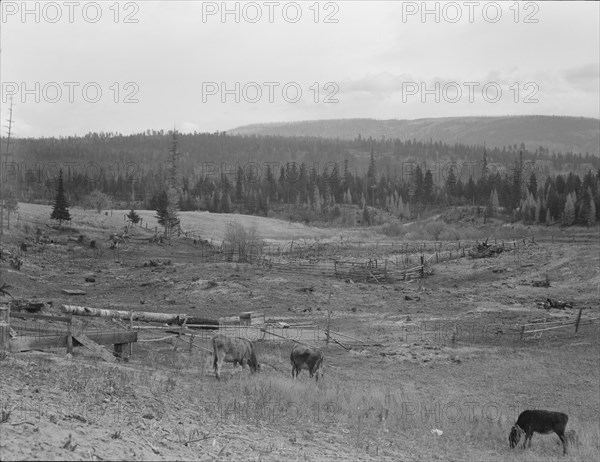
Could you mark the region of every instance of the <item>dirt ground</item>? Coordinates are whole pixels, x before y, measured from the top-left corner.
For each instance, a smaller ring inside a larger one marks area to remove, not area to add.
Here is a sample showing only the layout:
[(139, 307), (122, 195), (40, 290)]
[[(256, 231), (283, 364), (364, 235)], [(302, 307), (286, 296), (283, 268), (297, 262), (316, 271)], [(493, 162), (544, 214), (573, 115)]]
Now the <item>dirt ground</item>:
[[(315, 384), (304, 371), (294, 383), (288, 358), (292, 342), (256, 342), (257, 354), (264, 367), (255, 376), (226, 364), (224, 381), (216, 382), (207, 348), (210, 333), (199, 334), (190, 348), (189, 337), (135, 343), (130, 361), (109, 364), (81, 346), (70, 357), (64, 349), (15, 353), (0, 362), (1, 389), (0, 460), (389, 460), (599, 460), (599, 324), (546, 331), (520, 338), (520, 325), (547, 320), (574, 320), (580, 307), (584, 319), (599, 317), (600, 266), (598, 241), (531, 244), (495, 258), (473, 260), (466, 258), (433, 265), (433, 274), (420, 281), (378, 284), (276, 271), (240, 263), (201, 263), (196, 245), (184, 239), (168, 244), (148, 244), (149, 233), (139, 230), (128, 247), (117, 252), (108, 248), (106, 237), (118, 225), (89, 212), (73, 223), (77, 233), (43, 229), (56, 242), (47, 244), (43, 255), (33, 243), (36, 216), (32, 213), (3, 237), (2, 283), (9, 284), (11, 297), (45, 302), (44, 313), (59, 314), (61, 304), (117, 309), (186, 314), (214, 319), (252, 311), (264, 312), (267, 322), (314, 323), (324, 330), (330, 313), (330, 328), (338, 342), (320, 343), (325, 353), (324, 379)], [(532, 449), (511, 451), (506, 437), (519, 412), (528, 408), (558, 410), (569, 414), (569, 429), (575, 429), (580, 442), (572, 444), (565, 459), (556, 436), (534, 436)], [(95, 318), (79, 318), (76, 328), (123, 329), (117, 322)], [(570, 302), (574, 308), (546, 310), (538, 304), (550, 298)], [(66, 237), (79, 234), (87, 236), (78, 252), (67, 252)], [(170, 333), (139, 330), (139, 340), (157, 339)], [(89, 239), (97, 239), (103, 253), (83, 252)], [(21, 255), (22, 266), (16, 270), (7, 260), (8, 253)], [(533, 287), (531, 282), (548, 277), (550, 287)], [(86, 295), (66, 295), (61, 289), (82, 289)], [(20, 242), (31, 242), (27, 251), (20, 254)]]

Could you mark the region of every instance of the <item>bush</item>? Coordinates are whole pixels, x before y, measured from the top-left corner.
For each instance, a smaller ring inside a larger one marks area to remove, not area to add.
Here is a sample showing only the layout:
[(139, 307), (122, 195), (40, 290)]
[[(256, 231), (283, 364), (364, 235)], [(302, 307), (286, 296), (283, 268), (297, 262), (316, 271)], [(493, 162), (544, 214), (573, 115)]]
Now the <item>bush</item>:
[(394, 222), (390, 223), (387, 223), (382, 226), (381, 232), (388, 236), (399, 237), (403, 237), (408, 231), (407, 227), (398, 222)]
[(408, 233), (404, 236), (405, 241), (406, 240), (413, 241), (425, 241), (432, 240), (432, 236), (428, 233), (424, 231), (412, 231)]
[(247, 228), (235, 221), (227, 224), (223, 245), (226, 251), (231, 252), (233, 256), (237, 253), (238, 257), (238, 261), (243, 262), (249, 261), (253, 256), (256, 257), (260, 254), (260, 250), (262, 246), (255, 226), (253, 225)]
[(432, 236), (433, 236), (434, 240), (439, 240), (439, 237), (446, 227), (446, 225), (441, 221), (434, 221), (429, 223), (425, 226), (425, 230)]
[(446, 241), (450, 241), (459, 240), (460, 238), (459, 233), (454, 228), (450, 227), (441, 232), (439, 235), (439, 240)]

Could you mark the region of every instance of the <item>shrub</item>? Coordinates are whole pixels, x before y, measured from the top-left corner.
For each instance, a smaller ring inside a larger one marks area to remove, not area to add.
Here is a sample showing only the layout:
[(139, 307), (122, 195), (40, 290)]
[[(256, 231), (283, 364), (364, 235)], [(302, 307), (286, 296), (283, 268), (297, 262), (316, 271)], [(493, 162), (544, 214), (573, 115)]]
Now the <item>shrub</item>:
[(439, 240), (446, 241), (451, 241), (458, 240), (460, 237), (458, 232), (454, 228), (450, 227), (448, 227), (448, 228), (442, 231), (439, 235)]
[(425, 226), (425, 230), (432, 236), (433, 236), (434, 240), (439, 240), (439, 237), (446, 227), (446, 225), (441, 221), (434, 221), (429, 223)]
[(392, 223), (387, 223), (382, 226), (381, 232), (387, 236), (402, 237), (406, 234), (408, 230), (405, 226), (398, 222), (390, 222)]
[(227, 224), (223, 245), (226, 248), (231, 250), (232, 254), (238, 254), (238, 261), (249, 261), (253, 255), (257, 255), (261, 246), (261, 243), (257, 233), (256, 227), (253, 225), (247, 228), (235, 221)]

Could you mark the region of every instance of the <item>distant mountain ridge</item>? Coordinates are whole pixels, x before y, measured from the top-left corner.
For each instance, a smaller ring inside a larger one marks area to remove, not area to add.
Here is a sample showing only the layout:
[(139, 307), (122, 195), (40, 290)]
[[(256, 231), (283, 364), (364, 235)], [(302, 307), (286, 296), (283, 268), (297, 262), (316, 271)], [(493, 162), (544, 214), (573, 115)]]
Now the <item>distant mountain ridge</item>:
[(226, 132), (232, 135), (310, 136), (324, 138), (355, 139), (359, 134), (364, 138), (398, 138), (403, 140), (440, 141), (450, 144), (459, 143), (470, 145), (484, 145), (501, 148), (506, 146), (524, 143), (527, 149), (534, 151), (538, 147), (542, 146), (550, 151), (600, 155), (600, 120), (594, 118), (555, 116), (495, 116), (493, 117), (462, 117), (418, 119), (412, 120), (340, 119), (247, 125)]

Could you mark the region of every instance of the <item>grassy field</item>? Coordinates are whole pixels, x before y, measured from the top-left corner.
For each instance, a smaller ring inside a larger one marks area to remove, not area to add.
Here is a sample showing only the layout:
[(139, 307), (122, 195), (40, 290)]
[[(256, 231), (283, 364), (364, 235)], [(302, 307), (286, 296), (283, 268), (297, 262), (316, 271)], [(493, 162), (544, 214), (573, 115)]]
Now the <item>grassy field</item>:
[[(509, 252), (492, 259), (460, 259), (434, 265), (432, 274), (421, 283), (372, 284), (270, 270), (237, 263), (202, 263), (193, 257), (198, 248), (183, 238), (161, 245), (140, 240), (126, 258), (115, 259), (108, 249), (101, 258), (72, 259), (67, 252), (33, 258), (35, 227), (41, 227), (59, 246), (68, 236), (80, 234), (104, 244), (110, 233), (122, 231), (124, 211), (107, 215), (73, 209), (72, 231), (62, 232), (46, 227), (48, 207), (20, 204), (21, 218), (2, 239), (3, 255), (18, 253), (19, 242), (31, 243), (19, 271), (2, 258), (2, 281), (11, 285), (11, 296), (48, 302), (44, 312), (58, 313), (60, 304), (187, 314), (215, 318), (251, 311), (263, 311), (268, 322), (314, 323), (324, 330), (330, 313), (331, 330), (346, 335), (332, 335), (341, 343), (320, 344), (325, 353), (324, 379), (316, 383), (304, 372), (293, 382), (288, 358), (293, 342), (255, 342), (262, 373), (253, 375), (226, 364), (222, 382), (215, 381), (206, 335), (196, 337), (190, 348), (189, 336), (134, 344), (132, 358), (126, 363), (107, 364), (85, 348), (77, 348), (71, 358), (63, 350), (11, 354), (0, 363), (1, 387), (0, 459), (5, 460), (312, 460), (591, 461), (600, 457), (599, 324), (543, 332), (541, 338), (520, 339), (516, 326), (544, 319), (573, 319), (581, 307), (586, 318), (599, 316), (600, 263), (598, 242), (545, 242), (523, 248), (519, 260)], [(578, 441), (564, 458), (556, 435), (534, 435), (531, 449), (509, 449), (508, 434), (520, 411), (527, 409), (557, 410), (569, 414), (567, 429), (576, 430)], [(369, 230), (319, 229), (266, 218), (235, 216), (245, 226), (255, 224), (262, 239), (278, 242), (293, 239), (377, 239), (381, 236)], [(203, 238), (219, 241), (232, 215), (182, 214), (182, 228), (198, 230)], [(119, 328), (113, 321), (84, 318), (75, 320), (75, 328)], [(537, 303), (548, 298), (570, 301), (575, 309), (545, 310)], [(167, 337), (169, 333), (139, 331), (139, 341)], [(62, 288), (81, 288), (87, 294), (78, 296), (64, 295)], [(548, 276), (550, 287), (533, 287), (530, 281)], [(136, 227), (135, 237), (149, 237), (153, 232)], [(153, 267), (141, 264), (151, 259), (164, 263)], [(149, 223), (154, 212), (141, 212)]]

